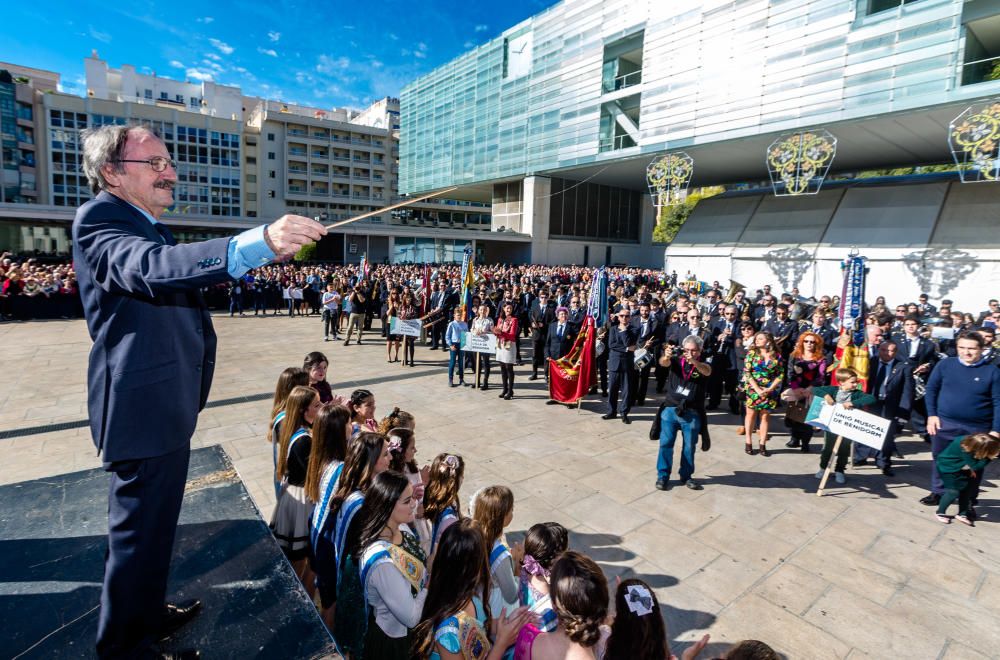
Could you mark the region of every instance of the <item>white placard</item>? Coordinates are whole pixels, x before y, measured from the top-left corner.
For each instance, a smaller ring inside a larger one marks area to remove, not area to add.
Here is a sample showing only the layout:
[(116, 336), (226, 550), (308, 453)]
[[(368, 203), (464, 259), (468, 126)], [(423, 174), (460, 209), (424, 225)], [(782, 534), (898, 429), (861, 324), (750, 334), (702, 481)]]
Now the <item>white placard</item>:
[(416, 337), (420, 337), (422, 324), (421, 319), (415, 319), (403, 320), (392, 316), (390, 323), (390, 328), (389, 333), (395, 335), (400, 335)]
[(934, 339), (954, 339), (956, 331), (956, 329), (952, 327), (945, 327), (931, 326), (931, 337)]
[(492, 334), (476, 335), (470, 332), (464, 332), (462, 335), (461, 350), (469, 352), (495, 354), (497, 349), (496, 335)]
[(838, 404), (832, 406), (824, 402), (818, 416), (806, 423), (821, 429), (854, 441), (877, 450), (881, 450), (887, 435), (891, 421), (857, 409), (846, 409)]

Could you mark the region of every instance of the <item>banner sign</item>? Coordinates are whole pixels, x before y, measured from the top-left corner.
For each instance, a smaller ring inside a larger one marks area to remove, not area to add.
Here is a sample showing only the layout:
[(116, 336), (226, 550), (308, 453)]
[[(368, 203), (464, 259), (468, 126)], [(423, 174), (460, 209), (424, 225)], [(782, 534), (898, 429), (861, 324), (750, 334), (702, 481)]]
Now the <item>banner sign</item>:
[(840, 405), (829, 405), (820, 397), (815, 397), (806, 416), (806, 423), (815, 427), (854, 441), (877, 450), (881, 450), (888, 433), (891, 421), (857, 409), (846, 409)]
[(601, 326), (607, 321), (608, 313), (608, 297), (607, 293), (608, 285), (608, 275), (603, 265), (594, 271), (592, 278), (592, 285), (588, 301), (587, 316), (593, 318), (597, 326)]
[(421, 333), (422, 323), (422, 319), (413, 319), (403, 320), (396, 317), (391, 317), (390, 322), (390, 328), (389, 333), (395, 335), (399, 335), (415, 337), (420, 337)]
[[(869, 357), (863, 310), (867, 269), (865, 257), (858, 256), (855, 250), (842, 264), (844, 278), (839, 313), (841, 337), (848, 334), (850, 339), (843, 348), (839, 343), (834, 355), (840, 362), (841, 366), (852, 368), (858, 375), (863, 388), (867, 388), (867, 377), (869, 369)], [(838, 384), (835, 375), (831, 380), (833, 384)]]
[(497, 342), (495, 334), (474, 335), (471, 331), (462, 333), (461, 350), (467, 352), (495, 354), (497, 349)]

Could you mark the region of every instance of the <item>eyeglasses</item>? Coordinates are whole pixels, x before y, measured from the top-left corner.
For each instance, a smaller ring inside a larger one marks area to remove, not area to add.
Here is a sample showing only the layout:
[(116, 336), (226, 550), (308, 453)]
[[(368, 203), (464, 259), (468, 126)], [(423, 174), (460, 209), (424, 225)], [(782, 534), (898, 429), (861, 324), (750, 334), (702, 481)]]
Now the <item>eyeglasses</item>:
[(175, 160), (160, 156), (156, 156), (145, 160), (125, 159), (116, 160), (112, 162), (125, 163), (144, 163), (149, 165), (154, 172), (164, 172), (168, 165), (176, 171), (177, 165)]
[(803, 340), (803, 344), (816, 344), (816, 342), (815, 340), (807, 339), (805, 340)]

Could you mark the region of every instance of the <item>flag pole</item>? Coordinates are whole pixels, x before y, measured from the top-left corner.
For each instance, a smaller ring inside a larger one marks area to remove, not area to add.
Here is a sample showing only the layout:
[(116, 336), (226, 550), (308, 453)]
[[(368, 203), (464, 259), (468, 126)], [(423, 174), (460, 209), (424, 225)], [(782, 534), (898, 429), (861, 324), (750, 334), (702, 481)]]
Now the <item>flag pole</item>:
[(357, 221), (363, 219), (410, 205), (427, 199), (441, 195), (457, 189), (456, 185), (448, 188), (413, 199), (407, 200), (388, 207), (383, 207), (363, 214), (325, 226), (328, 231)]

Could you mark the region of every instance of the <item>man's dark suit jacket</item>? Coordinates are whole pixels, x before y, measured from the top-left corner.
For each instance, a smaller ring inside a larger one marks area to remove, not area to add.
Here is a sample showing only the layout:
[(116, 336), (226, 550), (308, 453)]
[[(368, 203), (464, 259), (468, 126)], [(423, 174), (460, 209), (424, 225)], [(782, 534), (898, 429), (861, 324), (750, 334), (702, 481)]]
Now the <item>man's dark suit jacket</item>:
[(555, 320), (554, 306), (548, 303), (544, 309), (541, 308), (538, 298), (531, 305), (529, 312), (529, 322), (533, 324), (536, 323), (542, 323), (542, 327), (538, 328), (531, 326), (531, 339), (534, 341), (545, 341), (548, 325)]
[(572, 347), (576, 337), (576, 328), (571, 322), (567, 321), (562, 338), (558, 337), (558, 331), (559, 321), (554, 321), (549, 326), (545, 342), (545, 357), (552, 359), (558, 359), (566, 355)]
[(660, 352), (660, 348), (664, 340), (665, 327), (651, 314), (647, 321), (646, 333), (642, 333), (642, 325), (643, 321), (640, 317), (636, 317), (631, 320), (632, 326), (636, 329), (637, 335), (637, 348), (644, 348), (647, 342), (651, 343), (648, 350), (652, 356), (658, 357)]
[(616, 323), (609, 331), (607, 336), (608, 366), (609, 371), (626, 371), (634, 368), (634, 351), (627, 350), (631, 346), (635, 346), (639, 332), (633, 325), (628, 325), (625, 331), (621, 331)]
[(88, 408), (93, 441), (106, 462), (151, 458), (188, 446), (200, 411), (206, 404), (214, 370), (217, 339), (199, 288), (231, 280), (227, 268), (229, 237), (182, 245), (170, 245), (147, 218), (132, 205), (104, 191), (78, 209), (72, 228), (75, 268), (90, 335), (94, 343), (90, 354), (88, 377)]
[[(899, 417), (905, 418), (909, 416), (912, 406), (914, 394), (914, 382), (912, 369), (905, 360), (901, 360), (898, 355), (886, 366), (890, 371), (886, 384), (884, 406), (881, 415), (889, 420)], [(881, 382), (876, 381), (881, 360), (877, 358), (870, 361), (868, 379), (870, 394), (878, 399), (881, 386)]]

